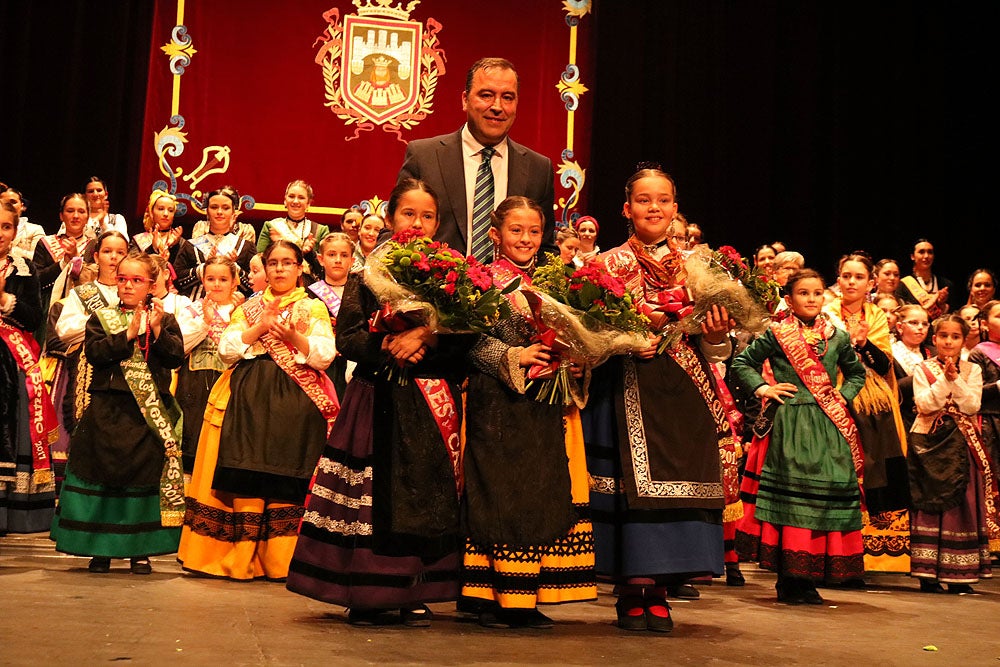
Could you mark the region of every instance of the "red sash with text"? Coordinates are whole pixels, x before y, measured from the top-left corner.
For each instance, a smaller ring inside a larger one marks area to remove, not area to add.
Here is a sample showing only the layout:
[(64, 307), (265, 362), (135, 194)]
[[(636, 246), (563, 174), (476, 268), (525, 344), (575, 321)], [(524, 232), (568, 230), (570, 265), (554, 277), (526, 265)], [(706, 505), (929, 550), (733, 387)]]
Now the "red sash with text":
[(8, 348), (26, 379), (26, 386), (29, 409), (33, 480), (36, 485), (53, 483), (49, 447), (58, 439), (58, 424), (52, 403), (47, 392), (39, 362), (40, 348), (32, 336), (0, 319), (0, 337)]
[(456, 402), (447, 382), (442, 379), (431, 379), (419, 378), (415, 381), (429, 407), (439, 429), (453, 469), (457, 495), (461, 497), (464, 487), (464, 481), (460, 435), (460, 421)]

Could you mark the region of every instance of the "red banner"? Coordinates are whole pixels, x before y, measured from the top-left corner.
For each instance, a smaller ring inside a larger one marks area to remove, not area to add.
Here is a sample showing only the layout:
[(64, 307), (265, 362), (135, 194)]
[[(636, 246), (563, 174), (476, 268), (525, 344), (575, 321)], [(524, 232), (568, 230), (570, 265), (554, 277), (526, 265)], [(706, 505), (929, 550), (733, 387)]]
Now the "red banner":
[(455, 132), (466, 119), (460, 102), (469, 65), (483, 56), (506, 57), (516, 65), (520, 79), (519, 113), (510, 137), (550, 158), (556, 170), (556, 220), (571, 219), (582, 203), (589, 150), (594, 59), (590, 46), (593, 27), (592, 0), (515, 0), (496, 4), (451, 0), (403, 0), (302, 0), (289, 4), (264, 0), (156, 0), (140, 181), (150, 192), (157, 186), (176, 195), (189, 215), (188, 226), (201, 217), (205, 193), (226, 183), (236, 186), (244, 197), (242, 220), (265, 220), (282, 215), (285, 184), (300, 177), (312, 185), (317, 195), (309, 216), (321, 222), (333, 222), (344, 208), (370, 201), (377, 206), (393, 188), (408, 140)]

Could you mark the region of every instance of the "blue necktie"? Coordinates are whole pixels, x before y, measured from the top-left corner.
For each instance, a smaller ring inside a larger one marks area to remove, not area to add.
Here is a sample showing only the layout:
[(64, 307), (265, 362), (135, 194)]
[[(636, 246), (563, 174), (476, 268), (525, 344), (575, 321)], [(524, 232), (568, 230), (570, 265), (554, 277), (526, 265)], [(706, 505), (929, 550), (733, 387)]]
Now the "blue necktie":
[(480, 152), (482, 160), (477, 172), (473, 202), (471, 254), (482, 263), (487, 263), (493, 260), (493, 243), (489, 236), (488, 231), (491, 225), (490, 214), (494, 207), (494, 179), (490, 161), (496, 150), (492, 147), (484, 147)]

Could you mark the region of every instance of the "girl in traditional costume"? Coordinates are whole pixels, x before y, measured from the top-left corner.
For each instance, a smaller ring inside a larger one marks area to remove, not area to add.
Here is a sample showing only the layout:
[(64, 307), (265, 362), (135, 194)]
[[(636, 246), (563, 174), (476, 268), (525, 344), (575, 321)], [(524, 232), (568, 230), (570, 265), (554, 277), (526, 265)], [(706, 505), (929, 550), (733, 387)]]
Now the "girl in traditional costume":
[(920, 304), (928, 313), (932, 319), (950, 311), (949, 303), (950, 291), (953, 285), (951, 281), (932, 272), (932, 268), (935, 257), (934, 246), (926, 239), (921, 238), (915, 243), (910, 257), (913, 263), (912, 273), (902, 278), (896, 292), (897, 296), (906, 303)]
[(683, 284), (680, 249), (674, 238), (673, 219), (677, 211), (673, 179), (659, 168), (643, 168), (626, 181), (624, 213), (633, 231), (626, 243), (600, 256), (611, 274), (622, 280), (653, 321), (649, 349), (631, 356), (614, 358), (594, 371), (589, 407), (583, 411), (596, 549), (596, 570), (619, 585), (618, 625), (625, 630), (670, 632), (674, 623), (666, 599), (667, 589), (696, 577), (723, 574), (723, 482), (720, 471), (720, 449), (733, 447), (731, 427), (716, 393), (709, 364), (726, 360), (730, 355), (729, 318), (724, 310), (710, 309), (701, 336), (681, 337), (661, 351), (661, 332), (693, 308)]
[[(565, 422), (562, 401), (552, 403), (531, 397), (527, 389), (529, 368), (549, 364), (553, 349), (538, 340), (530, 310), (519, 291), (509, 295), (515, 312), (483, 335), (469, 354), (475, 370), (470, 374), (465, 456), (465, 502), (468, 539), (463, 566), (463, 599), (485, 601), (479, 615), (480, 624), (492, 628), (521, 627), (540, 629), (551, 628), (553, 624), (536, 606), (596, 599), (592, 524), (589, 516), (586, 465), (579, 419)], [(494, 262), (488, 267), (498, 288), (518, 280), (528, 288), (542, 237), (544, 216), (538, 204), (520, 196), (506, 198), (491, 215), (490, 237), (495, 245)], [(576, 408), (585, 405), (587, 377), (583, 383), (571, 382)]]
[(867, 512), (864, 517), (865, 571), (909, 572), (908, 526), (909, 486), (906, 464), (906, 430), (899, 409), (888, 324), (883, 311), (868, 301), (867, 296), (874, 284), (874, 267), (868, 255), (853, 253), (840, 258), (837, 283), (841, 294), (823, 308), (824, 312), (838, 328), (846, 331), (865, 368), (866, 376), (865, 384), (850, 405), (864, 454), (864, 492)]
[(927, 311), (919, 304), (905, 304), (896, 311), (897, 329), (899, 336), (892, 346), (894, 373), (897, 379), (899, 391), (900, 413), (907, 431), (912, 427), (916, 413), (913, 398), (913, 371), (919, 363), (934, 355), (933, 347), (926, 343), (928, 331), (930, 325)]
[(39, 347), (32, 334), (43, 315), (38, 280), (29, 261), (12, 251), (19, 221), (16, 208), (7, 201), (0, 204), (0, 397), (0, 535), (8, 532), (25, 533), (42, 531), (51, 521), (55, 504), (55, 497), (50, 448), (58, 433), (56, 419), (39, 364)]
[(224, 372), (210, 392), (188, 492), (188, 505), (178, 558), (185, 569), (206, 575), (242, 580), (260, 578), (283, 580), (287, 575), (309, 482), (338, 409), (334, 388), (323, 371), (334, 357), (334, 341), (326, 306), (310, 298), (298, 283), (302, 270), (302, 249), (288, 241), (275, 241), (263, 256), (270, 286), (238, 307), (218, 343), (220, 360), (235, 367)]
[(224, 256), (217, 256), (207, 260), (203, 274), (204, 297), (193, 306), (199, 328), (192, 341), (193, 347), (178, 373), (176, 396), (185, 416), (182, 445), (184, 472), (190, 474), (193, 470), (202, 423), (210, 392), (221, 375), (229, 366), (219, 357), (219, 342), (224, 331), (229, 324), (235, 309), (234, 296), (238, 283), (239, 269), (232, 260)]
[[(425, 603), (457, 599), (462, 539), (459, 515), (461, 480), (460, 438), (462, 413), (461, 385), (465, 377), (464, 357), (473, 337), (456, 335), (437, 335), (424, 325), (393, 333), (372, 330), (370, 319), (385, 309), (365, 283), (364, 274), (352, 274), (347, 282), (337, 318), (337, 346), (340, 353), (358, 365), (345, 392), (343, 406), (318, 465), (286, 587), (296, 593), (349, 608), (348, 623), (367, 627), (398, 620), (408, 627), (429, 626), (432, 615)], [(390, 194), (387, 212), (397, 233), (409, 230), (431, 237), (439, 225), (437, 196), (421, 181), (404, 178)], [(402, 386), (383, 371), (389, 363), (406, 366), (411, 381)]]
[(971, 584), (991, 575), (990, 552), (990, 534), (998, 535), (996, 480), (981, 438), (976, 417), (980, 407), (983, 390), (982, 372), (980, 365), (960, 360), (960, 351), (968, 331), (968, 324), (958, 315), (946, 315), (935, 321), (933, 338), (937, 356), (920, 363), (914, 370), (913, 387), (917, 416), (910, 433), (908, 459), (912, 500), (911, 521), (911, 575), (920, 579), (921, 592), (942, 593), (944, 582), (951, 593), (972, 593)]
[(150, 574), (149, 556), (176, 552), (184, 510), (183, 486), (179, 445), (179, 410), (169, 392), (170, 369), (178, 367), (183, 359), (182, 337), (175, 319), (163, 311), (162, 301), (148, 297), (157, 269), (148, 256), (134, 252), (118, 265), (119, 306), (99, 308), (88, 320), (84, 348), (94, 372), (90, 385), (91, 401), (72, 436), (71, 454), (51, 534), (59, 552), (92, 557), (88, 570), (97, 573), (109, 572), (111, 558), (129, 558), (132, 573)]
[(329, 227), (307, 219), (308, 210), (314, 199), (313, 188), (303, 180), (295, 180), (288, 184), (285, 191), (284, 202), (286, 213), (284, 217), (272, 219), (264, 222), (257, 240), (257, 252), (262, 253), (274, 240), (283, 239), (301, 246), (306, 263), (305, 272), (314, 279), (321, 278), (321, 268), (317, 250), (324, 237), (329, 233)]
[(255, 244), (241, 235), (236, 220), (239, 211), (240, 199), (239, 193), (229, 185), (209, 192), (207, 199), (208, 231), (200, 236), (195, 237), (179, 251), (175, 264), (177, 276), (175, 283), (179, 292), (196, 301), (203, 295), (202, 277), (206, 260), (215, 256), (227, 256), (241, 268), (241, 291), (248, 295), (253, 293), (249, 281), (249, 262), (256, 253)]
[[(969, 355), (969, 361), (979, 366), (982, 372), (983, 384), (982, 400), (979, 413), (983, 445), (991, 462), (996, 476), (1000, 476), (1000, 301), (995, 300), (985, 303), (979, 314), (981, 331), (985, 338)], [(1000, 552), (1000, 544), (996, 545), (991, 544), (991, 551)]]
[(84, 192), (86, 196), (89, 210), (89, 217), (87, 223), (87, 227), (93, 238), (109, 231), (117, 231), (127, 239), (128, 237), (127, 222), (121, 214), (112, 214), (109, 210), (110, 206), (109, 191), (103, 179), (97, 176), (92, 176), (85, 185)]
[(154, 190), (150, 196), (143, 220), (144, 232), (134, 235), (129, 245), (148, 254), (161, 256), (173, 266), (175, 271), (177, 258), (189, 242), (182, 237), (183, 229), (180, 225), (174, 226), (177, 203), (176, 196), (161, 190)]
[[(52, 447), (57, 486), (62, 484), (71, 435), (90, 402), (89, 385), (93, 370), (83, 349), (87, 324), (98, 309), (119, 306), (117, 278), (117, 266), (128, 253), (128, 242), (118, 231), (112, 230), (101, 234), (92, 246), (93, 254), (86, 259), (93, 261), (97, 268), (97, 276), (72, 288), (68, 296), (52, 306), (48, 314), (53, 323), (46, 344), (46, 356), (56, 360), (52, 376), (53, 398), (60, 425), (60, 438)], [(85, 269), (81, 279), (92, 273)]]
[[(326, 305), (335, 330), (346, 284), (352, 264), (355, 245), (345, 233), (336, 232), (326, 236), (319, 243), (318, 261), (322, 271), (322, 278), (309, 285), (307, 291)], [(334, 385), (339, 399), (343, 399), (346, 388), (348, 366), (355, 366), (341, 354), (337, 355), (326, 371)]]
[[(791, 316), (774, 324), (733, 360), (732, 372), (750, 392), (779, 404), (768, 437), (754, 439), (741, 491), (746, 503), (737, 541), (741, 559), (759, 561), (761, 568), (777, 572), (777, 600), (790, 604), (823, 604), (815, 586), (816, 582), (840, 583), (864, 576), (860, 485), (863, 479), (863, 456), (858, 430), (847, 407), (865, 385), (866, 373), (846, 331), (836, 328), (822, 312), (825, 285), (819, 273), (805, 268), (790, 277), (784, 289)], [(761, 375), (762, 364), (769, 359), (776, 382), (769, 385)], [(837, 390), (838, 371), (844, 380)]]
[[(80, 284), (85, 261), (92, 253), (91, 244), (96, 237), (87, 226), (88, 203), (83, 194), (72, 193), (64, 196), (60, 203), (60, 217), (62, 224), (60, 233), (43, 237), (36, 245), (33, 257), (33, 263), (39, 280), (43, 307), (47, 314), (53, 304), (67, 296), (73, 287)], [(44, 319), (36, 333), (37, 340), (44, 340), (46, 332)]]

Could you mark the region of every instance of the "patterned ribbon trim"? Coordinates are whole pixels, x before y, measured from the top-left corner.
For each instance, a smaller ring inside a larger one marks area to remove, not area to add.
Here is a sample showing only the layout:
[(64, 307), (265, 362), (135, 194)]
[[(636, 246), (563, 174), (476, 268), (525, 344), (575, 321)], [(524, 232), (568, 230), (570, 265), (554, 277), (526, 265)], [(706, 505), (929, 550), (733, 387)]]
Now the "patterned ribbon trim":
[(451, 462), (455, 480), (457, 494), (460, 499), (464, 488), (464, 481), (461, 444), (460, 439), (460, 421), (455, 400), (446, 381), (442, 379), (428, 379), (420, 378), (415, 381), (433, 416), (440, 432)]
[[(333, 384), (328, 376), (304, 364), (297, 363), (295, 359), (296, 349), (288, 343), (277, 338), (269, 333), (265, 333), (258, 339), (274, 361), (303, 391), (315, 405), (327, 422), (326, 434), (328, 436), (339, 411), (339, 405)], [(259, 321), (264, 308), (263, 298), (260, 294), (249, 299), (243, 306), (247, 321), (252, 325)]]
[(46, 389), (39, 363), (40, 349), (33, 337), (0, 319), (0, 337), (9, 349), (19, 368), (25, 375), (31, 425), (30, 438), (31, 442), (33, 481), (37, 485), (54, 483), (49, 452), (49, 447), (58, 439), (58, 425), (53, 406)]
[[(81, 419), (90, 402), (89, 388), (92, 377), (92, 366), (87, 359), (84, 347), (81, 345), (76, 371), (76, 376), (74, 402), (74, 415), (77, 420)], [(74, 290), (82, 304), (86, 313), (90, 315), (110, 305), (94, 282), (78, 285)]]
[[(182, 526), (186, 510), (181, 452), (179, 443), (183, 429), (182, 415), (175, 403), (167, 407), (160, 396), (150, 369), (136, 340), (131, 357), (120, 362), (125, 379), (149, 428), (164, 445), (164, 460), (159, 487), (161, 524), (166, 527)], [(107, 335), (113, 335), (126, 331), (129, 322), (125, 313), (116, 308), (102, 308), (95, 313)]]
[(901, 282), (906, 286), (922, 307), (926, 309), (931, 318), (935, 317), (941, 314), (941, 308), (937, 303), (937, 299), (935, 295), (927, 291), (914, 276), (909, 275), (902, 278)]
[(772, 324), (772, 330), (780, 346), (805, 386), (815, 398), (816, 402), (844, 437), (849, 446), (858, 481), (863, 511), (864, 507), (863, 476), (864, 464), (863, 453), (856, 425), (846, 406), (846, 402), (833, 385), (827, 372), (813, 347), (807, 343), (802, 331), (796, 320), (787, 321)]

